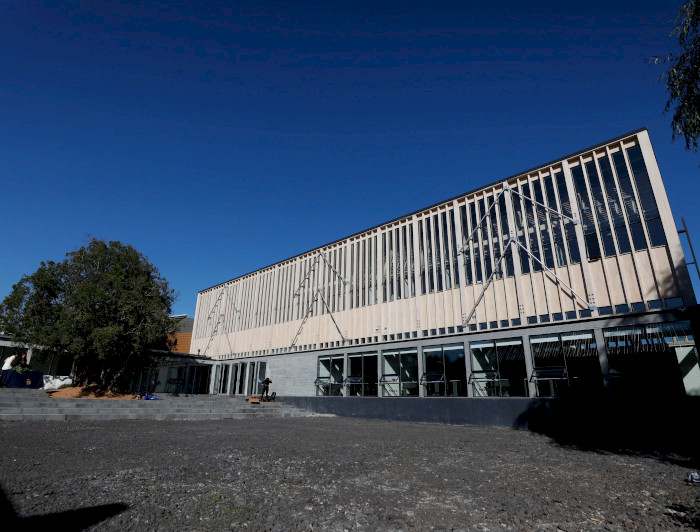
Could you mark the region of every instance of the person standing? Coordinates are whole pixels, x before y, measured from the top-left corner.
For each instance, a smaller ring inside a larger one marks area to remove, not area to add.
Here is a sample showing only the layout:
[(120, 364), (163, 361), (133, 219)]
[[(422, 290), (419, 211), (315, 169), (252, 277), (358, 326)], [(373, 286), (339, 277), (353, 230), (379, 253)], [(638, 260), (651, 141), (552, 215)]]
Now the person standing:
[(5, 359), (2, 368), (2, 373), (0, 379), (1, 385), (4, 387), (10, 379), (10, 375), (14, 368), (13, 367), (18, 360), (19, 355), (15, 353)]
[(2, 371), (11, 370), (14, 364), (14, 363), (18, 356), (19, 355), (15, 353), (5, 359), (2, 367)]
[(270, 385), (272, 381), (268, 378), (267, 377), (263, 380), (262, 385), (262, 393), (260, 397), (261, 402), (263, 400), (263, 396), (266, 396), (266, 399), (269, 400), (269, 385)]

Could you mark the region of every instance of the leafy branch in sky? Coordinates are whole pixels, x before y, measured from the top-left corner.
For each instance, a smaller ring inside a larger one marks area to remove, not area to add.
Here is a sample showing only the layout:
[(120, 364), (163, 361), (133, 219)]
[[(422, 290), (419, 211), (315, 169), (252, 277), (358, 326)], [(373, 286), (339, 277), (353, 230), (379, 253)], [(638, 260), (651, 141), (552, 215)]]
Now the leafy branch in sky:
[(665, 107), (665, 112), (673, 109), (672, 127), (674, 140), (681, 137), (685, 140), (686, 149), (697, 151), (700, 134), (700, 35), (698, 31), (700, 23), (700, 0), (689, 0), (687, 4), (681, 7), (679, 15), (675, 20), (676, 26), (670, 37), (677, 37), (680, 50), (676, 55), (672, 51), (664, 58), (655, 57), (654, 62), (668, 64), (669, 68), (660, 78), (666, 82), (666, 90), (670, 95)]

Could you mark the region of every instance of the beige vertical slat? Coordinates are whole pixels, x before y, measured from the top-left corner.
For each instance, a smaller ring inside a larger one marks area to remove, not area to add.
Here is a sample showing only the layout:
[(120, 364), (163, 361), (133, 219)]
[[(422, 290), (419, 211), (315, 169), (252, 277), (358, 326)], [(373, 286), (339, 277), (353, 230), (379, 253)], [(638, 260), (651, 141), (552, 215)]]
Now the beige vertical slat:
[(686, 306), (695, 304), (696, 300), (677, 230), (661, 175), (651, 143), (648, 132), (645, 130), (637, 134), (637, 136), (659, 211), (666, 238), (670, 256), (672, 270), (676, 276)]
[(460, 317), (458, 321), (458, 325), (462, 325), (466, 316), (467, 309), (466, 296), (467, 296), (466, 289), (467, 284), (466, 273), (463, 257), (463, 241), (465, 237), (463, 234), (463, 226), (461, 206), (457, 200), (453, 200), (453, 207), (455, 214), (455, 229), (457, 246), (462, 248), (462, 252), (457, 254), (457, 265), (459, 273), (460, 282), (458, 288), (460, 296), (459, 298), (460, 304)]
[[(516, 260), (519, 255), (513, 254), (514, 272), (513, 281), (515, 285), (515, 289), (517, 300), (517, 317), (521, 320), (521, 324), (526, 324), (526, 311), (524, 303), (524, 289), (522, 279), (521, 260)], [(509, 228), (509, 236), (511, 240), (517, 240), (517, 232), (514, 206), (512, 201), (513, 197), (512, 193), (508, 192), (505, 197), (507, 220)], [(503, 184), (504, 189), (510, 185), (505, 181)], [(510, 246), (516, 246), (512, 242)]]
[(413, 229), (413, 258), (414, 270), (413, 270), (415, 289), (414, 306), (415, 311), (414, 320), (410, 328), (411, 331), (416, 331), (419, 337), (421, 334), (421, 324), (422, 320), (420, 300), (421, 293), (420, 266), (420, 260), (419, 256), (420, 252), (419, 237), (419, 226), (418, 228), (419, 220), (415, 213), (412, 217), (411, 222)]
[[(575, 220), (579, 220), (579, 223), (575, 224), (575, 231), (581, 259), (581, 269), (586, 289), (585, 292), (585, 298), (590, 305), (596, 306), (596, 298), (594, 284), (589, 266), (581, 224), (581, 214), (579, 213), (575, 190), (570, 169), (567, 161), (562, 161), (562, 165), (567, 191), (570, 199), (572, 216)], [(598, 316), (597, 309), (593, 309), (592, 316)]]
[[(656, 272), (671, 272), (670, 258), (666, 246), (650, 248), (650, 255), (652, 263)], [(681, 296), (682, 292), (674, 276), (669, 274), (662, 276), (660, 275), (657, 279), (660, 295), (663, 298), (669, 298)]]

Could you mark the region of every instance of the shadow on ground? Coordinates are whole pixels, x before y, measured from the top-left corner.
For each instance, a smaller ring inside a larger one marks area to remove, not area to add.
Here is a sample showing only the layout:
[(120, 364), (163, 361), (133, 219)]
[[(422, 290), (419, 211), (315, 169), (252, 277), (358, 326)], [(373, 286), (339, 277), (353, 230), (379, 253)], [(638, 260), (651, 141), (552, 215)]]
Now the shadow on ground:
[(529, 430), (549, 436), (559, 444), (592, 451), (650, 455), (692, 469), (700, 469), (700, 446), (696, 436), (699, 402), (695, 397), (673, 399), (637, 398), (589, 400), (533, 400), (526, 411), (518, 416), (513, 428)]
[(76, 532), (84, 530), (104, 520), (114, 516), (129, 508), (127, 504), (108, 504), (37, 516), (30, 516), (22, 517), (17, 515), (4, 490), (0, 489), (0, 514), (2, 518), (3, 531), (7, 532), (49, 529), (54, 529), (69, 532)]

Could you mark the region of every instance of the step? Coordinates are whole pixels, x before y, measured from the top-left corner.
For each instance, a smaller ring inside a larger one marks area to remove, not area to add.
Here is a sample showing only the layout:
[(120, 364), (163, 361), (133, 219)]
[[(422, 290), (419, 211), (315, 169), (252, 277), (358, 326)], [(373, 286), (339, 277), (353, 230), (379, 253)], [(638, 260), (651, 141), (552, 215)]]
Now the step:
[[(0, 421), (102, 421), (125, 420), (209, 420), (232, 419), (252, 419), (269, 416), (263, 413), (240, 413), (218, 414), (196, 413), (157, 413), (152, 413), (47, 413), (30, 414), (26, 413), (6, 413), (0, 414)], [(278, 417), (305, 417), (307, 414), (299, 414), (283, 413)]]
[(210, 396), (206, 395), (186, 396), (167, 396), (158, 401), (107, 399), (52, 398), (40, 390), (5, 389), (0, 391), (0, 421), (65, 420), (130, 420), (134, 419), (153, 420), (198, 420), (273, 418), (308, 416), (308, 413), (293, 406), (280, 403), (248, 403), (243, 396)]

